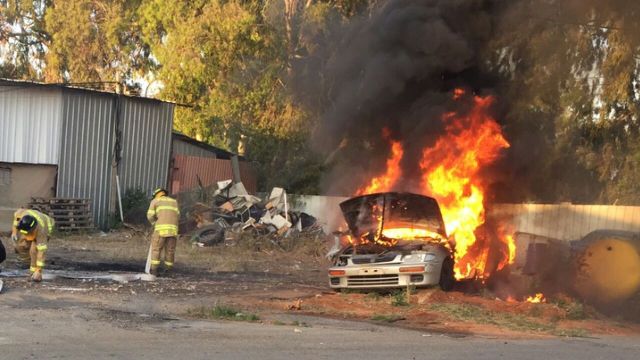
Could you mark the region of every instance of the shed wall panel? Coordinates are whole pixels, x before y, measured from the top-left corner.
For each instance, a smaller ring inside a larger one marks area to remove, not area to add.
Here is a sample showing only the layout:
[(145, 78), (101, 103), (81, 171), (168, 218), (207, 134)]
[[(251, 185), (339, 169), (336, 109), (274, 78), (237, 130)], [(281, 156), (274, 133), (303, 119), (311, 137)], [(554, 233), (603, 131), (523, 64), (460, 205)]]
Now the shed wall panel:
[(62, 123), (62, 92), (58, 89), (45, 89), (27, 86), (0, 86), (0, 161), (14, 163), (48, 164), (57, 165), (59, 160), (60, 140), (60, 135)]
[(115, 98), (108, 95), (82, 93), (84, 92), (65, 91), (63, 106), (63, 124), (62, 129), (60, 161), (57, 186), (57, 197), (80, 198), (88, 198), (92, 200), (92, 212), (95, 225), (105, 229), (108, 225), (112, 187), (112, 174), (111, 169), (115, 132), (114, 110)]
[(153, 102), (129, 98), (124, 98), (120, 107), (121, 114), (119, 126), (121, 133), (121, 158), (119, 166), (120, 183), (123, 193), (130, 189), (138, 189), (150, 193), (154, 188), (167, 186), (169, 163), (171, 151), (171, 140), (174, 108), (174, 104)]

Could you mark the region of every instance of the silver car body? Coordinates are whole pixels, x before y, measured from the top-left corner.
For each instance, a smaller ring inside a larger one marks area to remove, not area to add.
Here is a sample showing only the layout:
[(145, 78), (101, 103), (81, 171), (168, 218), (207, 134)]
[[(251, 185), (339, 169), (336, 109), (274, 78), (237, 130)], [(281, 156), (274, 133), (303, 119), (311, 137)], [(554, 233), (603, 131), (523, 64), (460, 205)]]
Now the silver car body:
[(405, 287), (410, 285), (418, 287), (431, 286), (439, 284), (443, 262), (450, 255), (450, 251), (444, 246), (436, 243), (431, 244), (427, 243), (419, 250), (412, 250), (408, 252), (390, 250), (388, 253), (376, 255), (344, 255), (336, 262), (345, 265), (337, 265), (329, 268), (329, 282), (332, 289), (353, 289), (394, 288)]

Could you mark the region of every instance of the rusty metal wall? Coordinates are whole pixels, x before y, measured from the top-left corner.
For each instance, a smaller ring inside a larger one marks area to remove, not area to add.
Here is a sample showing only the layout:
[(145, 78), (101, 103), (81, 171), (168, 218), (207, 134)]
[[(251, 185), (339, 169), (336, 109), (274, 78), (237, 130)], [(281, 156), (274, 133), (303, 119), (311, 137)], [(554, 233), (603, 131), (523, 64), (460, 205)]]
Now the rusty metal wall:
[[(207, 186), (212, 185), (219, 181), (230, 179), (232, 178), (231, 160), (179, 155), (174, 155), (172, 177), (171, 192), (176, 193), (188, 191), (198, 187), (198, 178), (203, 186)], [(248, 163), (244, 162), (240, 162), (241, 179), (248, 192), (255, 193), (257, 189), (257, 183), (255, 173)]]
[(129, 189), (139, 188), (149, 194), (157, 187), (166, 187), (168, 183), (168, 175), (171, 152), (171, 137), (173, 124), (174, 104), (132, 98), (121, 98), (119, 130), (121, 134), (120, 140), (121, 158), (118, 171), (120, 179), (120, 185), (123, 192)]
[(60, 148), (60, 157), (57, 184), (57, 197), (64, 198), (88, 198), (92, 200), (92, 214), (94, 218), (94, 224), (103, 228), (107, 228), (112, 194), (111, 168), (113, 149), (115, 137), (115, 97), (107, 94), (93, 94), (86, 92), (70, 90), (64, 90), (63, 95), (63, 117)]
[(63, 103), (61, 89), (45, 89), (23, 84), (21, 85), (0, 86), (0, 161), (14, 163), (48, 164), (57, 165), (59, 160), (60, 138), (60, 132), (62, 124), (62, 111)]

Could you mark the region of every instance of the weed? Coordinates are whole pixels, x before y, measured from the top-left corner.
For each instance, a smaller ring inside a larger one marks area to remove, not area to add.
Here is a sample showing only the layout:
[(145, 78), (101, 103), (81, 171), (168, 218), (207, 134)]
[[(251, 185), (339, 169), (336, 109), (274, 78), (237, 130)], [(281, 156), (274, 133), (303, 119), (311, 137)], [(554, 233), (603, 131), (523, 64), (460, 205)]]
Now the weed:
[(234, 308), (223, 305), (217, 305), (212, 308), (201, 307), (194, 309), (188, 311), (188, 315), (200, 318), (213, 319), (219, 319), (241, 321), (255, 322), (261, 319), (255, 314), (248, 313), (244, 313)]
[(366, 297), (368, 300), (379, 301), (381, 298), (381, 294), (378, 292), (377, 292), (374, 291), (367, 294)]
[(391, 305), (394, 306), (407, 306), (409, 305), (406, 292), (401, 290), (398, 290), (391, 293)]
[(589, 316), (585, 308), (584, 304), (578, 301), (568, 301), (563, 299), (559, 299), (553, 303), (559, 307), (564, 310), (566, 314), (566, 318), (570, 320), (583, 320), (588, 318)]
[(387, 315), (377, 314), (372, 317), (371, 320), (376, 321), (390, 323), (391, 323), (406, 319), (404, 317), (396, 314)]
[(445, 313), (455, 319), (463, 321), (469, 321), (486, 324), (490, 324), (515, 330), (523, 330), (548, 332), (555, 329), (555, 325), (534, 321), (525, 316), (507, 313), (497, 313), (480, 307), (475, 305), (463, 304), (432, 304), (431, 309), (438, 312)]
[(590, 333), (586, 330), (577, 328), (578, 329), (558, 329), (554, 331), (553, 330), (553, 334), (557, 336), (572, 337), (588, 337)]

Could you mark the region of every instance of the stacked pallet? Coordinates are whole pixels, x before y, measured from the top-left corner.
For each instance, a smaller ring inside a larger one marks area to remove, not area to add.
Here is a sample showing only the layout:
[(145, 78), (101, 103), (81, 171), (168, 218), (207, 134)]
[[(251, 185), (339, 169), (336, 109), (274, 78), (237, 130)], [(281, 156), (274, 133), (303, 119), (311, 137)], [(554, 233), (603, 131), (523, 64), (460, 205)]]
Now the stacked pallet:
[(31, 208), (50, 215), (55, 221), (55, 228), (59, 231), (73, 231), (90, 230), (94, 228), (93, 219), (91, 212), (91, 199), (55, 198), (50, 199), (38, 198), (32, 198), (30, 205)]

